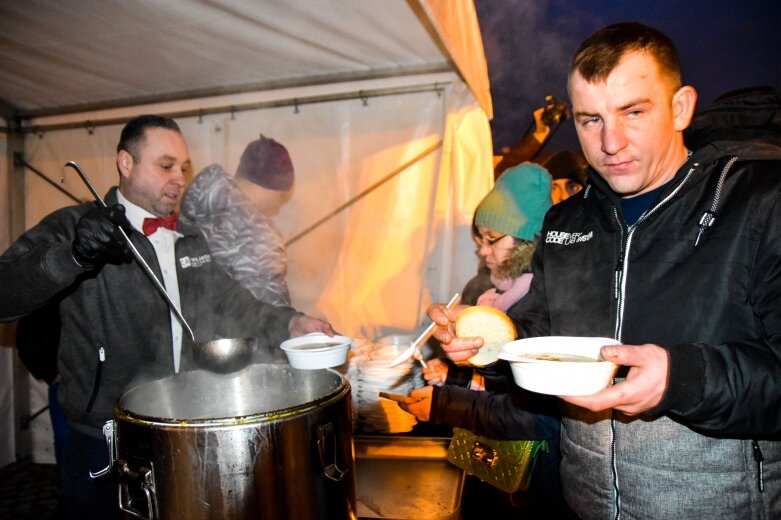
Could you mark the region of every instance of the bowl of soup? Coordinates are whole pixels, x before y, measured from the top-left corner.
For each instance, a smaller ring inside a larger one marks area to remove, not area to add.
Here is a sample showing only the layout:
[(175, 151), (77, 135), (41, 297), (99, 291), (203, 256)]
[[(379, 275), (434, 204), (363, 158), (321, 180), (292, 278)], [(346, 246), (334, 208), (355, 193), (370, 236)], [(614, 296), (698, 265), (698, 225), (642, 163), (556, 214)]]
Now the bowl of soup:
[(613, 338), (591, 337), (549, 336), (517, 340), (504, 345), (498, 357), (509, 362), (516, 384), (528, 390), (548, 395), (591, 395), (607, 387), (615, 375), (618, 365), (600, 358), (600, 350), (603, 346), (620, 344)]
[(284, 341), (280, 346), (287, 356), (290, 366), (299, 369), (320, 369), (334, 367), (344, 364), (347, 360), (348, 352), (353, 342), (352, 338), (339, 335), (329, 336), (322, 333), (312, 333)]

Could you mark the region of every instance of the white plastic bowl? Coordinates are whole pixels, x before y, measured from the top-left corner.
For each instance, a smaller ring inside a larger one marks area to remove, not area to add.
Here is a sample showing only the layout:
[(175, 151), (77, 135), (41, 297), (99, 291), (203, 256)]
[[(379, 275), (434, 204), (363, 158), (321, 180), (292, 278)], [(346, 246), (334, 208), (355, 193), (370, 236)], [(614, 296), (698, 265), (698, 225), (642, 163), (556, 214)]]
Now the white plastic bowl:
[(336, 335), (332, 337), (322, 333), (311, 333), (306, 335), (290, 339), (283, 342), (280, 347), (287, 355), (290, 366), (299, 369), (320, 369), (338, 366), (346, 362), (348, 352), (354, 340), (348, 337)]
[[(538, 393), (563, 396), (590, 395), (602, 390), (609, 385), (619, 365), (606, 361), (599, 361), (600, 350), (602, 346), (620, 344), (612, 338), (587, 337), (550, 336), (517, 340), (505, 345), (499, 355), (500, 359), (509, 360), (515, 382), (521, 387)], [(524, 354), (535, 354), (570, 355), (586, 357), (594, 361), (563, 361), (541, 360), (530, 358), (518, 358)]]

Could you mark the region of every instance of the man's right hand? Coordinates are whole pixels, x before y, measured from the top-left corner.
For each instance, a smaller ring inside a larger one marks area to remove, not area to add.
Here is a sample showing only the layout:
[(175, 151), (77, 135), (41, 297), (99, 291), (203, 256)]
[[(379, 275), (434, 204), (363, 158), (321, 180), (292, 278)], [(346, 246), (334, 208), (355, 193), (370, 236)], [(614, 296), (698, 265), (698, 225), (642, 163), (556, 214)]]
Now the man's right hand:
[(96, 206), (88, 210), (79, 220), (76, 227), (76, 236), (73, 241), (71, 249), (74, 260), (83, 268), (92, 268), (110, 261), (122, 261), (126, 259), (129, 253), (129, 249), (120, 231), (120, 227), (127, 229), (131, 228), (130, 224), (125, 215), (125, 210), (122, 205), (118, 204), (105, 208)]
[(437, 324), (434, 330), (433, 335), (440, 343), (448, 358), (458, 365), (463, 366), (470, 366), (468, 359), (474, 356), (483, 343), (482, 338), (460, 338), (456, 336), (454, 326), (459, 313), (468, 306), (456, 306), (448, 309), (444, 304), (433, 304), (428, 307), (427, 312), (428, 317)]

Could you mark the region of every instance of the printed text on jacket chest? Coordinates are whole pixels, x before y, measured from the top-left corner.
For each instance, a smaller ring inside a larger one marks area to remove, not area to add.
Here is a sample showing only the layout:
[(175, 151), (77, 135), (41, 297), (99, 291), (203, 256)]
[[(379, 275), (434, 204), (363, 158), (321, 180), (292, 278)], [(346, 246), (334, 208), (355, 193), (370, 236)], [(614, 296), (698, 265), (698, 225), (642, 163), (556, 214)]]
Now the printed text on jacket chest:
[(571, 245), (571, 244), (589, 241), (593, 238), (593, 231), (589, 231), (588, 233), (577, 232), (569, 233), (571, 232), (549, 230), (546, 235), (545, 239), (545, 243), (550, 244)]
[(195, 268), (200, 267), (211, 262), (211, 256), (208, 254), (192, 257), (184, 256), (179, 259), (181, 267), (184, 269), (192, 267)]

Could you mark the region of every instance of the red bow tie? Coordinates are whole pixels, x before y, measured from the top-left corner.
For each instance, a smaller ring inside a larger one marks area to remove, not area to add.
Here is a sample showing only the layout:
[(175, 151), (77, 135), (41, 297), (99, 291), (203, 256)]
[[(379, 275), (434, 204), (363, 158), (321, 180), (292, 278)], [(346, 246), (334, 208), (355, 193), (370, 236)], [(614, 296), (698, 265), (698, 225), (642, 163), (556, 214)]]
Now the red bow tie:
[(165, 217), (151, 218), (145, 218), (142, 227), (144, 234), (147, 236), (151, 235), (156, 232), (158, 228), (162, 227), (173, 230), (177, 229), (178, 214), (175, 213)]

